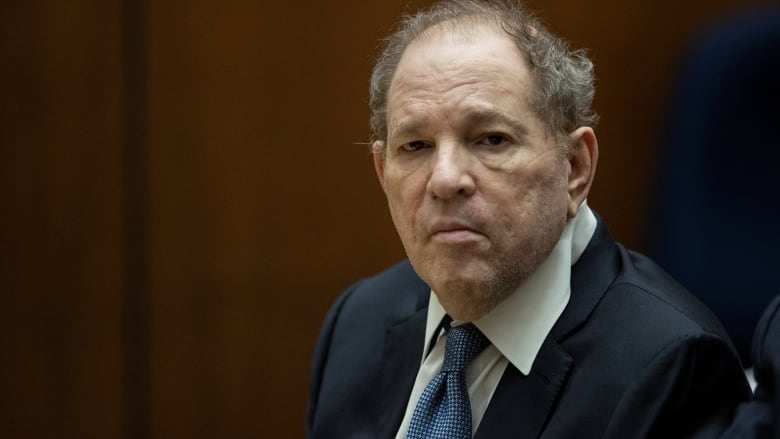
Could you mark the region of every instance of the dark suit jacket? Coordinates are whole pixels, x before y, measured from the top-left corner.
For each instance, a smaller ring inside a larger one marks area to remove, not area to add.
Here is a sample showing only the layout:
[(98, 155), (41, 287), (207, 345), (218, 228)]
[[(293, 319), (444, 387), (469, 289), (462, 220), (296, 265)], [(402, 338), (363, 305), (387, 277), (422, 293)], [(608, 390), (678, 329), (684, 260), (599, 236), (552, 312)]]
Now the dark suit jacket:
[[(696, 437), (716, 437), (726, 429), (738, 404), (749, 397), (749, 389), (738, 357), (718, 320), (686, 291), (648, 259), (613, 242), (600, 219), (596, 233), (572, 271), (572, 299), (543, 344), (528, 377), (508, 365), (474, 438), (613, 438), (618, 439)], [(405, 261), (376, 276), (355, 284), (338, 299), (327, 316), (314, 355), (307, 427), (309, 438), (393, 438), (400, 425), (421, 360), (429, 290)]]
[(757, 385), (753, 398), (739, 406), (736, 417), (728, 431), (724, 433), (721, 439), (767, 439), (780, 438), (780, 376), (780, 295), (771, 302), (764, 312), (755, 330), (751, 354), (755, 378)]

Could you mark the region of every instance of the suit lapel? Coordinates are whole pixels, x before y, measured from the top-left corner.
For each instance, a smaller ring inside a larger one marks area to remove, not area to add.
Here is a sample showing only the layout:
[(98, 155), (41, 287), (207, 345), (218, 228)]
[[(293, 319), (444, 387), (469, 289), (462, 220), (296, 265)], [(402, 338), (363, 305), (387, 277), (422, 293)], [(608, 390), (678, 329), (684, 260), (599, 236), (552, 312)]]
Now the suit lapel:
[[(384, 411), (379, 423), (378, 438), (393, 438), (396, 434), (402, 420), (420, 364), (422, 356), (427, 315), (427, 306), (424, 306), (408, 319), (388, 329), (386, 334), (383, 358), (382, 381), (378, 394), (384, 401)], [(427, 293), (425, 296), (427, 305)]]
[(539, 436), (551, 412), (573, 363), (573, 358), (558, 345), (548, 339), (539, 354), (529, 375), (525, 376), (511, 364), (506, 369), (475, 435), (475, 439), (496, 439), (508, 437), (517, 438), (535, 438)]
[(576, 264), (572, 267), (571, 282), (571, 297), (566, 309), (552, 329), (548, 337), (561, 342), (570, 334), (582, 327), (620, 271), (620, 257), (618, 249), (601, 219), (597, 214), (598, 222), (596, 230), (587, 248)]

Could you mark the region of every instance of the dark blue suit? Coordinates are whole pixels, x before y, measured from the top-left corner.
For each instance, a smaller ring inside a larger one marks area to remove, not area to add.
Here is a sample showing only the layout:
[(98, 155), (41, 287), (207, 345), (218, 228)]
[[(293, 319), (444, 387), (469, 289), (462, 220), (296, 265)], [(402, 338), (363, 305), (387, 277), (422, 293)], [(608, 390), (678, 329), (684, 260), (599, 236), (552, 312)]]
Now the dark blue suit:
[[(482, 439), (517, 438), (635, 438), (717, 437), (729, 426), (736, 406), (750, 396), (739, 359), (721, 325), (709, 311), (651, 261), (614, 243), (600, 219), (595, 235), (572, 271), (572, 294), (570, 302), (544, 342), (528, 377), (509, 364), (474, 437)], [(405, 261), (380, 274), (355, 284), (334, 304), (323, 326), (314, 357), (307, 428), (310, 438), (393, 438), (402, 419), (422, 356), (429, 288)]]
[(730, 429), (720, 439), (767, 439), (780, 438), (780, 379), (780, 295), (771, 302), (764, 312), (757, 326), (753, 337), (752, 350), (752, 361), (757, 385), (754, 397), (749, 401), (742, 404), (738, 407), (737, 415)]

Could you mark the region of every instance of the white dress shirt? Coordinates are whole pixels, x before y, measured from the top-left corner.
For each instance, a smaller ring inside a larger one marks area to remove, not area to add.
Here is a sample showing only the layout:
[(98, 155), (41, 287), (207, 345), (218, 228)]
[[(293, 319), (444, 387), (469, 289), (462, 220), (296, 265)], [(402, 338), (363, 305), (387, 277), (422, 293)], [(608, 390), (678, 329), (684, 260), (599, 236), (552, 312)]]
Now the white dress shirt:
[[(513, 293), (488, 314), (474, 323), (485, 335), (491, 343), (485, 350), (472, 360), (466, 371), (466, 377), (472, 413), (472, 434), (476, 431), (506, 367), (510, 363), (522, 373), (527, 376), (545, 339), (567, 305), (570, 297), (570, 285), (571, 267), (582, 254), (595, 231), (597, 219), (584, 201), (574, 218), (567, 222), (560, 239), (548, 257), (532, 275)], [(441, 369), (446, 341), (446, 332), (440, 330), (440, 324), (446, 312), (432, 291), (429, 303), (423, 353), (420, 366), (401, 426), (395, 439), (405, 439), (413, 413), (421, 394), (427, 385)], [(428, 344), (436, 330), (440, 332), (432, 347)]]

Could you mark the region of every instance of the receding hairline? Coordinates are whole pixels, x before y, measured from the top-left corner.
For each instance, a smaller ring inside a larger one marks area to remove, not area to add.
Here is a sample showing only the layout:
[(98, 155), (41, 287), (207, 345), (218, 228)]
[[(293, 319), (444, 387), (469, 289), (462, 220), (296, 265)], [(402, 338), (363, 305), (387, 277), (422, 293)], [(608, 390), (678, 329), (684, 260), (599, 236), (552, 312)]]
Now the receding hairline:
[[(504, 21), (498, 16), (484, 12), (480, 12), (451, 18), (432, 25), (426, 28), (407, 43), (403, 50), (393, 73), (393, 79), (400, 63), (410, 47), (419, 43), (438, 39), (451, 37), (456, 38), (461, 37), (465, 39), (477, 37), (486, 33), (491, 33), (497, 36), (506, 37), (518, 50), (524, 59), (528, 56), (517, 43), (511, 31), (507, 29)], [(537, 32), (533, 25), (529, 23), (527, 28), (531, 34)]]
[(500, 17), (490, 14), (482, 12), (454, 17), (441, 21), (430, 26), (423, 30), (415, 38), (410, 41), (409, 46), (416, 41), (438, 35), (457, 34), (464, 35), (475, 34), (481, 31), (489, 30), (506, 33), (503, 27)]

